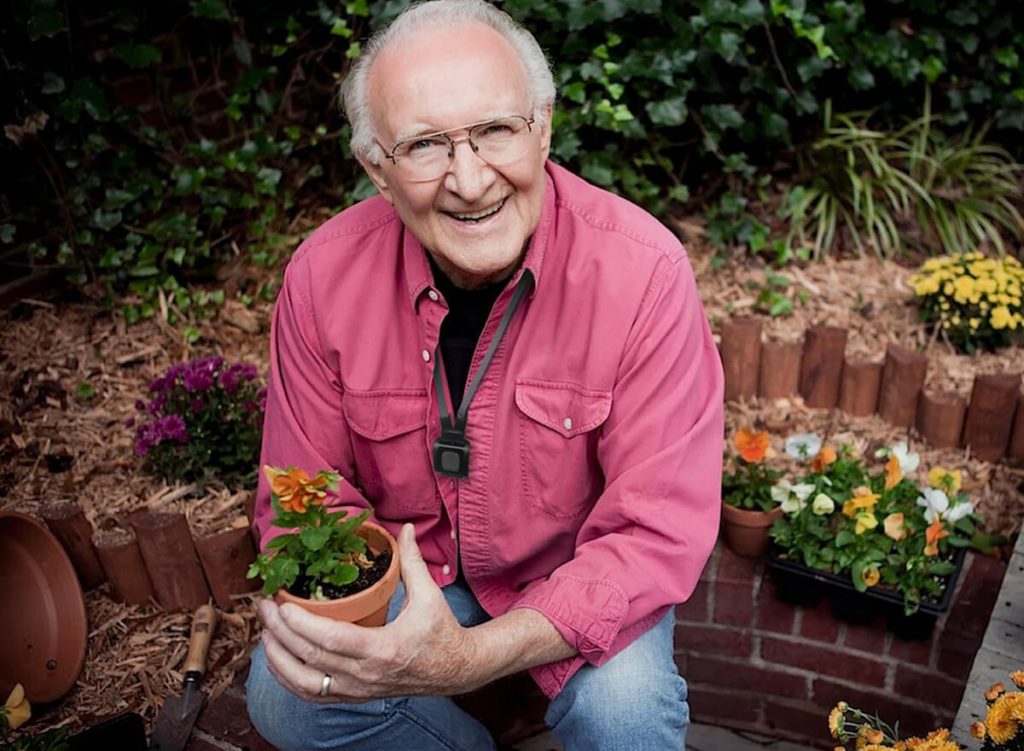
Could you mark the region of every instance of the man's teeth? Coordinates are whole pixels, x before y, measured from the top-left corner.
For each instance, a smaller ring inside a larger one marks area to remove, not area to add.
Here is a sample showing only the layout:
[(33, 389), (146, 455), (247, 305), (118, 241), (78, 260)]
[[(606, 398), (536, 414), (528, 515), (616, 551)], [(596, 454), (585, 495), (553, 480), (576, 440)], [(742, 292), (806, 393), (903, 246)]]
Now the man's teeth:
[(487, 209), (485, 209), (475, 213), (466, 213), (464, 214), (451, 212), (451, 215), (455, 218), (462, 221), (476, 221), (487, 217), (495, 213), (501, 209), (504, 203), (504, 198), (501, 202)]

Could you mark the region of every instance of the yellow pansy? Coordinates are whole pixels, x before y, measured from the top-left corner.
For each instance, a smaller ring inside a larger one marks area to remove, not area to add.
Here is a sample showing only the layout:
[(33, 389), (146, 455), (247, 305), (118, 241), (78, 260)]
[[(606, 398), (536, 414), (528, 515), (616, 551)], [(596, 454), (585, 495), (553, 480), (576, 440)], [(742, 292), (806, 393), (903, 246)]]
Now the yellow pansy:
[(31, 706), (26, 698), (23, 686), (18, 682), (14, 687), (4, 704), (4, 712), (8, 726), (14, 730), (26, 722), (31, 716)]
[(878, 526), (878, 521), (873, 512), (864, 512), (856, 515), (855, 534), (859, 535)]
[(929, 471), (928, 478), (928, 483), (931, 487), (943, 490), (949, 495), (958, 492), (962, 486), (962, 474), (960, 470), (948, 470), (940, 466), (936, 466)]

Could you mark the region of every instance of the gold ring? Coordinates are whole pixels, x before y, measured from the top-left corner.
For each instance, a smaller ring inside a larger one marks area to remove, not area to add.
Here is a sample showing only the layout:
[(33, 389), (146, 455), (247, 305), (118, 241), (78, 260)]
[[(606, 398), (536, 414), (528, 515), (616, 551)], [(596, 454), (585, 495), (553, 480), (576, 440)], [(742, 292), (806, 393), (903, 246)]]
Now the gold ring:
[(332, 680), (332, 676), (328, 673), (325, 673), (322, 680), (321, 688), (319, 694), (322, 697), (327, 697), (330, 685)]

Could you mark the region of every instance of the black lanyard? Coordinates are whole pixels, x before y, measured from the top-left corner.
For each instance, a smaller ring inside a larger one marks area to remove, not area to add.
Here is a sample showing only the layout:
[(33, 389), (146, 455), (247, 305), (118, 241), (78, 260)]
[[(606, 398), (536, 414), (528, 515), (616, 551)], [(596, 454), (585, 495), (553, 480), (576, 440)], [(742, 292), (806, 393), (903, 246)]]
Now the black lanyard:
[(441, 435), (433, 444), (434, 469), (440, 474), (459, 478), (468, 476), (470, 446), (465, 434), (470, 403), (477, 390), (504, 335), (512, 316), (519, 305), (532, 279), (532, 273), (524, 270), (484, 358), (464, 394), (453, 423), (448, 408), (442, 383), (440, 345), (435, 350), (433, 379), (441, 423)]

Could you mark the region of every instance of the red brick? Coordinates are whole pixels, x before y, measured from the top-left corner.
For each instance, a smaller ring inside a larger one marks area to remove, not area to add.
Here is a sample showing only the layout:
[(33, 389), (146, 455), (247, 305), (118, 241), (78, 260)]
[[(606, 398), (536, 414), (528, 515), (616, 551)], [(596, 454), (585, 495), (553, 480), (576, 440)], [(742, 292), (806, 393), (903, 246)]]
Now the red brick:
[(778, 632), (788, 634), (792, 633), (795, 620), (796, 610), (794, 606), (782, 601), (778, 598), (775, 583), (764, 579), (759, 595), (755, 621), (755, 626), (759, 629)]
[(192, 736), (187, 743), (185, 747), (185, 751), (223, 751), (223, 749), (213, 745), (204, 739)]
[(827, 601), (823, 600), (816, 607), (802, 609), (802, 618), (799, 632), (806, 637), (834, 644), (838, 639), (839, 631), (839, 622), (833, 614)]
[(705, 622), (709, 621), (709, 597), (711, 586), (708, 582), (700, 580), (690, 599), (676, 607), (676, 621)]
[(723, 724), (730, 725), (734, 722), (748, 722), (757, 723), (760, 718), (760, 699), (756, 697), (742, 698), (733, 691), (718, 691), (703, 686), (695, 687), (691, 685), (689, 690), (688, 701), (691, 712), (691, 720), (697, 722), (708, 722), (713, 725), (715, 719), (724, 720)]
[(884, 618), (880, 616), (867, 623), (861, 624), (847, 623), (843, 644), (846, 646), (880, 656), (884, 653), (885, 643), (887, 633)]
[(752, 582), (738, 583), (724, 582), (718, 581), (715, 585), (715, 611), (714, 623), (748, 627), (752, 624), (753, 612), (753, 601)]
[(196, 726), (218, 740), (233, 743), (246, 739), (252, 730), (249, 720), (246, 704), (243, 698), (227, 694), (223, 694), (205, 706), (198, 719)]
[(899, 661), (925, 666), (930, 666), (932, 662), (933, 647), (937, 643), (941, 643), (942, 639), (941, 631), (937, 628), (930, 640), (914, 640), (902, 639), (894, 636), (889, 647), (889, 655)]
[(702, 570), (699, 579), (701, 581), (714, 582), (719, 552), (724, 549), (724, 544), (720, 539), (711, 553), (712, 554)]
[(937, 709), (956, 711), (960, 704), (966, 682), (951, 679), (940, 673), (920, 670), (904, 665), (899, 665), (896, 672), (894, 688), (898, 695), (912, 696), (919, 700), (935, 705)]
[(726, 547), (721, 546), (717, 564), (717, 570), (716, 583), (723, 582), (732, 582), (737, 583), (752, 582), (760, 577), (761, 567), (761, 559), (738, 556)]
[(676, 624), (676, 645), (686, 651), (721, 655), (740, 658), (752, 655), (752, 638), (749, 632), (728, 627), (700, 626), (689, 624)]
[(254, 730), (251, 734), (248, 742), (247, 751), (278, 751), (277, 749), (264, 739)]
[(765, 701), (765, 715), (767, 727), (772, 731), (772, 735), (784, 736), (792, 740), (800, 740), (805, 742), (820, 743), (827, 734), (827, 713), (823, 713), (819, 708), (807, 702), (782, 702), (769, 697)]
[(860, 690), (822, 678), (814, 680), (812, 686), (812, 701), (827, 713), (838, 701), (843, 700), (866, 713), (875, 714), (891, 725), (898, 720), (900, 724), (901, 736), (925, 735), (937, 727), (936, 718), (933, 712), (927, 711), (901, 701), (895, 694), (883, 694)]
[(789, 641), (766, 636), (762, 639), (761, 655), (764, 660), (828, 675), (862, 685), (884, 687), (887, 669), (884, 663), (866, 657), (856, 656), (846, 652), (800, 641)]
[(1003, 579), (1006, 563), (981, 554), (969, 554), (966, 559), (968, 563), (966, 571), (961, 574), (962, 581), (947, 622), (960, 631), (979, 636), (984, 634)]
[(749, 660), (729, 661), (724, 659), (696, 654), (689, 654), (687, 658), (687, 671), (684, 677), (691, 683), (704, 684), (725, 688), (751, 691), (772, 696), (799, 699), (807, 698), (808, 681), (805, 677), (777, 669), (753, 667), (749, 664)]
[(939, 671), (955, 679), (966, 680), (970, 673), (974, 658), (981, 643), (981, 637), (964, 634), (956, 631), (945, 630), (938, 645), (937, 667)]

